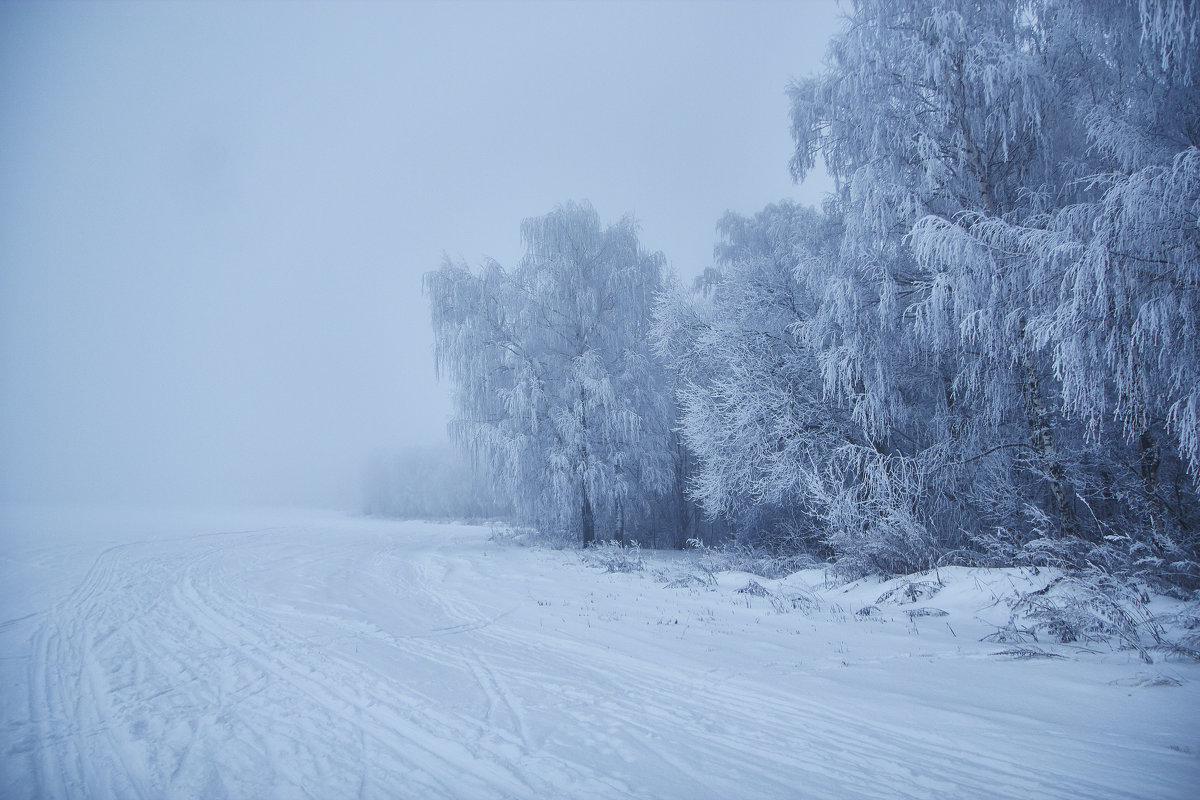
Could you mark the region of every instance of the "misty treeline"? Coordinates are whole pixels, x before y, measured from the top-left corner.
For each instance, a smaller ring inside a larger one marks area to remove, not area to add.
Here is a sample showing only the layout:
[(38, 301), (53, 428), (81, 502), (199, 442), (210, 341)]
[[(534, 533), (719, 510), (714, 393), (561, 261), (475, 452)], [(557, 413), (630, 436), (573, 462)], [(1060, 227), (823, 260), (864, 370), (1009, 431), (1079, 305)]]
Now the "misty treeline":
[(378, 450), (368, 459), (363, 472), (363, 509), (366, 514), (408, 519), (485, 521), (503, 518), (512, 513), (511, 503), (498, 494), (486, 476), (473, 469), (469, 461), (456, 452), (438, 446), (411, 446), (393, 451)]
[(514, 270), (489, 261), (477, 271), (450, 261), (427, 276), (439, 371), (458, 388), (453, 433), (522, 523), (584, 542), (608, 538), (666, 545), (724, 536), (833, 563), (849, 574), (905, 573), (941, 564), (1051, 563), (1146, 576), (1187, 591), (1200, 587), (1197, 499), (1200, 465), (1200, 13), (1188, 0), (977, 2), (961, 0), (857, 0), (828, 50), (825, 71), (788, 87), (795, 180), (822, 162), (837, 186), (820, 211), (781, 201), (749, 217), (728, 213), (719, 223), (714, 266), (687, 289), (664, 276), (663, 256), (643, 250), (633, 220), (604, 226), (590, 205), (568, 204), (522, 225), (526, 256)]

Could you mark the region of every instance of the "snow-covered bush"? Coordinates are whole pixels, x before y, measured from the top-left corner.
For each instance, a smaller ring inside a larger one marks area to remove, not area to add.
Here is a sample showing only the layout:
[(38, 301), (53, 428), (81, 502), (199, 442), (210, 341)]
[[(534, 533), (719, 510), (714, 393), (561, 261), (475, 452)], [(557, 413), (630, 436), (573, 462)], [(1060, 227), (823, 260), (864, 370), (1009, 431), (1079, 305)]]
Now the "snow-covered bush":
[(538, 544), (552, 544), (534, 528), (518, 526), (501, 522), (494, 522), (490, 527), (489, 541), (502, 545), (522, 546)]
[(1152, 612), (1146, 586), (1139, 581), (1109, 574), (1097, 568), (1058, 576), (1041, 589), (1021, 594), (1013, 604), (1013, 617), (1028, 619), (1032, 631), (1040, 632), (1057, 642), (1086, 644), (1105, 643), (1136, 651), (1145, 663), (1154, 663), (1153, 653), (1200, 660), (1200, 653), (1195, 646), (1197, 638), (1189, 633), (1177, 641), (1168, 639), (1164, 622), (1171, 622), (1173, 627), (1179, 627), (1178, 613), (1171, 620), (1161, 619)]
[(744, 572), (772, 579), (785, 577), (801, 570), (815, 566), (819, 563), (804, 552), (786, 551), (773, 552), (750, 544), (733, 541), (714, 547), (708, 547), (698, 540), (692, 539), (687, 544), (695, 554), (697, 566), (711, 578), (718, 573), (731, 571)]
[(621, 573), (640, 572), (645, 569), (645, 561), (639, 544), (635, 541), (623, 545), (614, 539), (593, 544), (581, 552), (581, 557), (584, 564), (590, 566), (604, 569), (607, 573)]
[(937, 566), (940, 549), (926, 527), (910, 514), (893, 514), (874, 519), (865, 516), (861, 525), (835, 530), (828, 539), (837, 554), (833, 568), (846, 579), (851, 580), (871, 574), (887, 577), (917, 573)]

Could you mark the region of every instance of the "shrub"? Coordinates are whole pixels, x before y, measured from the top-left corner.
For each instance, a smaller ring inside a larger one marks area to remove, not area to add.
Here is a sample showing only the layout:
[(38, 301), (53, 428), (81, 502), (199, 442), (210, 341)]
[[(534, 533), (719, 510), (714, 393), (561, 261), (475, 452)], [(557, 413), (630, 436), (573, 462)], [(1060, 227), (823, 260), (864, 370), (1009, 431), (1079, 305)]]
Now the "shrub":
[(640, 546), (635, 540), (627, 545), (622, 545), (618, 540), (595, 543), (582, 552), (582, 561), (586, 565), (604, 569), (608, 573), (624, 573), (639, 572), (645, 569), (645, 563)]

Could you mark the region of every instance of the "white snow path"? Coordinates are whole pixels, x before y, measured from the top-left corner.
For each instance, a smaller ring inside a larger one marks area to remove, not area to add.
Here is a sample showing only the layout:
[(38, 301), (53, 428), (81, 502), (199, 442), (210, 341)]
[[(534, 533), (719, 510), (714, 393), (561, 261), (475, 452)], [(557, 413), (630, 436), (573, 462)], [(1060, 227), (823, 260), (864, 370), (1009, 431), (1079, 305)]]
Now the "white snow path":
[[(275, 525), (198, 523), (99, 536), (34, 540), (34, 523), (6, 519), (3, 577), (11, 578), (0, 627), (2, 797), (231, 797), (679, 798), (1194, 797), (1200, 784), (1200, 672), (1193, 665), (1171, 664), (1184, 685), (1135, 689), (1113, 683), (1146, 668), (1124, 655), (1051, 662), (1015, 662), (989, 656), (997, 649), (935, 621), (920, 624), (862, 620), (837, 605), (816, 614), (780, 614), (728, 591), (667, 589), (647, 575), (610, 575), (582, 566), (574, 553), (496, 546), (480, 528), (309, 515)], [(978, 621), (955, 619), (954, 626), (975, 631)]]

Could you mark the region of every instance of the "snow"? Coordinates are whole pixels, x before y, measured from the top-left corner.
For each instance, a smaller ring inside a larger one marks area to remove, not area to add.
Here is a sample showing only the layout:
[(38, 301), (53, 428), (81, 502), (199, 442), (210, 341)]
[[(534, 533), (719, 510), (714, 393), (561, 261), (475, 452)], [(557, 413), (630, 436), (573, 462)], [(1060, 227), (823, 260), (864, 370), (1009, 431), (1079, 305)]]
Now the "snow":
[[(608, 573), (582, 562), (578, 553), (496, 544), (484, 527), (362, 519), (317, 512), (8, 512), (0, 520), (0, 680), (0, 797), (222, 797), (905, 798), (969, 797), (1192, 798), (1200, 779), (1200, 665), (1160, 659), (1148, 666), (1130, 652), (1040, 644), (1064, 659), (1022, 659), (993, 655), (1006, 646), (979, 640), (1009, 618), (1005, 597), (1045, 585), (1051, 576), (1026, 571), (949, 569), (920, 578), (933, 588), (912, 602), (901, 581), (866, 580), (830, 588), (819, 571), (773, 581), (742, 573), (705, 574), (680, 554), (648, 554), (641, 574)], [(916, 608), (939, 608), (945, 616), (909, 615)], [(754, 580), (764, 591), (741, 593)]]

